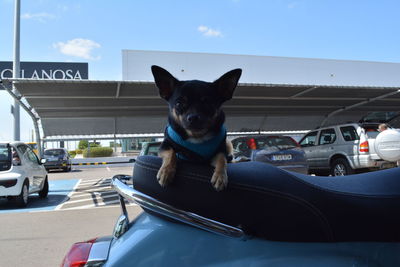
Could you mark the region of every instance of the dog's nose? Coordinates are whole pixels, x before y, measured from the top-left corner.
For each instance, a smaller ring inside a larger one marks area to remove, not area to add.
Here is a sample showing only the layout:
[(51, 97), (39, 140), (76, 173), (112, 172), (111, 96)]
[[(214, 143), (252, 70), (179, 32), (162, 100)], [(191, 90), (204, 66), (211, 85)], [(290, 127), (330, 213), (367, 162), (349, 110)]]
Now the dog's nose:
[(190, 123), (195, 123), (199, 121), (200, 119), (200, 115), (196, 114), (189, 114), (187, 117), (187, 121)]

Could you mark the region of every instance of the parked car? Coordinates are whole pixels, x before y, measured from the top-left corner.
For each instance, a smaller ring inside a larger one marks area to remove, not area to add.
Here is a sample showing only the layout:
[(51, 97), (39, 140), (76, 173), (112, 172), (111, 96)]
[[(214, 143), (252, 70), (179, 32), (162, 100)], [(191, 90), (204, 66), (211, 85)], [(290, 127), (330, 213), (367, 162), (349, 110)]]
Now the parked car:
[(27, 144), (32, 150), (35, 154), (39, 156), (38, 147), (36, 142), (26, 142), (26, 146)]
[(45, 161), (44, 159), (40, 161), (31, 148), (22, 142), (13, 142), (9, 143), (0, 143), (0, 197), (6, 197), (10, 200), (14, 200), (19, 207), (25, 207), (28, 203), (28, 198), (29, 194), (38, 193), (40, 198), (46, 198), (49, 190), (47, 172), (43, 165)]
[(243, 161), (248, 160), (265, 162), (286, 170), (307, 174), (308, 172), (308, 166), (304, 151), (301, 148), (295, 140), (289, 136), (277, 135), (258, 135), (254, 136), (238, 137), (231, 140), (234, 151), (234, 159), (237, 161)]
[(142, 144), (142, 148), (139, 155), (141, 156), (146, 155), (151, 155), (156, 156), (158, 155), (158, 151), (161, 144), (161, 142), (159, 141), (156, 141), (152, 142), (145, 142)]
[(72, 161), (68, 152), (65, 148), (57, 148), (53, 149), (47, 149), (44, 151), (44, 155), (43, 155), (46, 160), (46, 162), (44, 165), (46, 169), (46, 170), (57, 169), (61, 169), (66, 172), (71, 170), (72, 166)]
[(385, 161), (376, 153), (374, 144), (378, 133), (378, 127), (380, 123), (365, 122), (363, 123), (350, 123), (330, 126), (310, 131), (300, 141), (300, 146), (304, 149), (310, 170), (310, 172), (320, 175), (329, 174), (333, 176), (339, 176), (352, 174), (368, 170), (375, 170), (397, 166), (395, 162)]

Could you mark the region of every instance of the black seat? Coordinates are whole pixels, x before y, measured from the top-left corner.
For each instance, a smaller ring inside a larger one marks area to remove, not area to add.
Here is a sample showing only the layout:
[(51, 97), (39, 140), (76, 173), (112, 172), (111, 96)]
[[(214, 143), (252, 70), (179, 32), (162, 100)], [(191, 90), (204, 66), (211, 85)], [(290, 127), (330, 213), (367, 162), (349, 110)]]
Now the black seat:
[(270, 165), (258, 162), (248, 162), (229, 164), (228, 169), (229, 184), (227, 189), (221, 192), (215, 191), (209, 182), (213, 171), (213, 167), (185, 162), (178, 162), (177, 174), (172, 184), (163, 189), (157, 182), (156, 174), (161, 164), (161, 158), (149, 156), (142, 156), (137, 159), (134, 169), (133, 180), (135, 189), (178, 208), (234, 226), (242, 228), (247, 234), (278, 241), (313, 241), (326, 242), (349, 241), (379, 241), (396, 242), (400, 241), (400, 168), (396, 168), (362, 174), (339, 177), (323, 177), (309, 176), (285, 171)]

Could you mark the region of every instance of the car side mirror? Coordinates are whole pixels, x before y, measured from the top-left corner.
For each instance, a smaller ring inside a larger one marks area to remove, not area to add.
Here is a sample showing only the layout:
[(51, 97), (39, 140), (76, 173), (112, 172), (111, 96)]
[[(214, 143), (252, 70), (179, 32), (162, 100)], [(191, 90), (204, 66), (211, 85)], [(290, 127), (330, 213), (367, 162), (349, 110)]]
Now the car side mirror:
[(40, 164), (45, 164), (47, 161), (47, 159), (43, 158), (40, 160)]

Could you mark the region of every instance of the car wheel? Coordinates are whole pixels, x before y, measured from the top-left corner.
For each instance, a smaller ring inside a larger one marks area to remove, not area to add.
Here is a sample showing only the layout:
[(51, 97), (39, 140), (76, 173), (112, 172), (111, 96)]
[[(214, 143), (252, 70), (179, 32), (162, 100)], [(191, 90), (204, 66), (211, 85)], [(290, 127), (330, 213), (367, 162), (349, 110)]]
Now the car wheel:
[(29, 183), (26, 179), (21, 189), (21, 194), (15, 197), (15, 202), (17, 206), (22, 208), (27, 206), (28, 202), (29, 192)]
[(347, 175), (354, 174), (354, 171), (349, 164), (346, 159), (340, 158), (333, 161), (331, 167), (331, 175), (334, 176), (343, 176)]
[(39, 193), (39, 197), (42, 198), (46, 198), (48, 194), (49, 189), (48, 178), (46, 177), (42, 190)]

